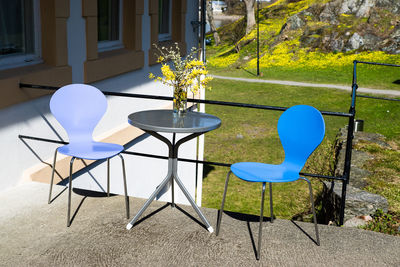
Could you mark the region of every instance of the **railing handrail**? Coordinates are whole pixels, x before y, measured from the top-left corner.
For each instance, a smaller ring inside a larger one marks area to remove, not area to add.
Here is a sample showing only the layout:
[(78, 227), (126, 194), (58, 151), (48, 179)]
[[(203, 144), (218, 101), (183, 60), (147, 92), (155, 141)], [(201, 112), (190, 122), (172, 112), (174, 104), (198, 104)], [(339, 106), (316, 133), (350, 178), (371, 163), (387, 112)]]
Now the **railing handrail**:
[[(247, 103), (233, 102), (213, 100), (207, 100), (191, 98), (188, 98), (188, 102), (205, 104), (224, 105), (224, 106), (241, 107), (259, 109), (270, 110), (285, 111), (290, 107), (284, 107), (265, 105), (251, 104)], [(125, 97), (138, 98), (152, 99), (157, 100), (169, 100), (169, 101), (173, 100), (173, 97), (162, 96), (142, 94), (125, 93), (108, 91), (101, 91), (104, 95)], [(59, 89), (60, 87), (49, 86), (20, 83), (20, 88), (27, 88), (36, 89), (49, 90), (53, 91)], [(322, 115), (345, 117), (350, 117), (353, 115), (350, 113), (331, 111), (320, 111)]]

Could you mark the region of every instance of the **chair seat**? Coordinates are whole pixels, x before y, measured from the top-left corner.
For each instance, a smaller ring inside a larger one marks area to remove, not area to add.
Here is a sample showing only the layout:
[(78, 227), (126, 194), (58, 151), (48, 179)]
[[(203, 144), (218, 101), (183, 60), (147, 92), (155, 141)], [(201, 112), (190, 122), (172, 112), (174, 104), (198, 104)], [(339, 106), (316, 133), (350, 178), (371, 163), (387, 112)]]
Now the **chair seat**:
[(70, 144), (60, 147), (57, 151), (65, 155), (72, 156), (78, 158), (92, 160), (97, 160), (109, 158), (114, 156), (120, 153), (124, 148), (122, 145), (114, 144), (110, 143), (96, 142), (92, 141), (87, 143), (78, 143)]
[(300, 178), (299, 173), (297, 168), (295, 169), (289, 167), (288, 164), (281, 164), (277, 165), (254, 162), (242, 162), (231, 165), (231, 171), (239, 178), (246, 181), (251, 182), (289, 182), (297, 180)]

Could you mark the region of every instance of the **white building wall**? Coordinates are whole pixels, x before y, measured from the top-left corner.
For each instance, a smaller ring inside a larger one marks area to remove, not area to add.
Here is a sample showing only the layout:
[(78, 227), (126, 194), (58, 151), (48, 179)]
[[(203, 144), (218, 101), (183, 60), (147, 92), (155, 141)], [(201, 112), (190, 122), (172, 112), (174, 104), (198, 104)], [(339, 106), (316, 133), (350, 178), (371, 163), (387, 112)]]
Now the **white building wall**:
[[(22, 141), (18, 138), (18, 134), (68, 141), (66, 133), (51, 114), (48, 105), (50, 97), (47, 96), (0, 110), (0, 140), (1, 144), (0, 159), (2, 168), (0, 168), (0, 191), (10, 188), (26, 181), (27, 170), (37, 165), (42, 161), (52, 164), (53, 153), (57, 145), (45, 142), (29, 140)], [(130, 93), (172, 96), (172, 90), (148, 79), (148, 72), (159, 73), (159, 66), (148, 67), (148, 50), (150, 46), (150, 19), (148, 15), (148, 1), (144, 1), (144, 8), (142, 38), (142, 48), (145, 53), (145, 66), (141, 69), (92, 84), (101, 90)], [(125, 160), (129, 195), (144, 198), (148, 197), (165, 176), (167, 171), (167, 160), (162, 160), (128, 155), (124, 155)], [(142, 110), (164, 108), (171, 102), (165, 101), (129, 98), (121, 97), (108, 97), (108, 110), (96, 129), (94, 133), (94, 137), (128, 126), (127, 117), (130, 113)], [(85, 22), (82, 16), (82, 5), (80, 0), (70, 1), (70, 17), (68, 21), (68, 61), (72, 69), (72, 78), (74, 83), (81, 83), (83, 79), (83, 63), (86, 57), (85, 38)], [(81, 175), (74, 180), (73, 186), (97, 191), (106, 190), (106, 162), (91, 169), (89, 173)], [(147, 135), (143, 135), (132, 142), (128, 150), (167, 156), (167, 146), (160, 141)], [(193, 46), (197, 46), (197, 37), (191, 26), (190, 21), (197, 20), (198, 10), (196, 0), (188, 0), (186, 38), (188, 50)], [(190, 193), (194, 196), (196, 180), (196, 165), (191, 163), (179, 163), (179, 174)], [(119, 158), (111, 159), (111, 193), (123, 194), (121, 164)], [(179, 151), (179, 157), (196, 159), (196, 139), (182, 145)], [(176, 185), (175, 199), (177, 203), (188, 203)], [(161, 200), (169, 201), (171, 193), (162, 195)]]

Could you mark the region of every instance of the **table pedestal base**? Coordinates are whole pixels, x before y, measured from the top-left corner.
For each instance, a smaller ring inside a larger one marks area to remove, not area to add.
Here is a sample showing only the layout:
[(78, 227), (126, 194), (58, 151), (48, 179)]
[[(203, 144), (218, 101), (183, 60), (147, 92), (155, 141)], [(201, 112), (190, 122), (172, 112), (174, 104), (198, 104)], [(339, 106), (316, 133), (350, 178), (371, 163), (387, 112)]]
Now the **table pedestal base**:
[(173, 208), (175, 206), (174, 199), (174, 179), (190, 203), (201, 219), (206, 226), (208, 231), (211, 233), (215, 230), (213, 228), (209, 223), (193, 199), (190, 194), (184, 186), (177, 173), (177, 158), (168, 158), (168, 173), (164, 179), (152, 194), (132, 220), (127, 224), (126, 229), (130, 230), (139, 218), (148, 207), (155, 198), (170, 181), (172, 185), (172, 204)]

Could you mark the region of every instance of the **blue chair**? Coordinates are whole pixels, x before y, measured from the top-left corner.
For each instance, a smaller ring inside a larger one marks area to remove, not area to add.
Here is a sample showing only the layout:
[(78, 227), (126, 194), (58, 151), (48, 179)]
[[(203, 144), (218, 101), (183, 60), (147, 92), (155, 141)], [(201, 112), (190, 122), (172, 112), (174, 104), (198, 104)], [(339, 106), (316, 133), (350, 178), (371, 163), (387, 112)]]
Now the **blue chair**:
[(252, 182), (262, 182), (261, 208), (258, 243), (258, 251), (256, 251), (256, 256), (257, 260), (260, 258), (264, 201), (264, 196), (266, 183), (269, 183), (271, 223), (273, 220), (272, 183), (287, 182), (291, 182), (300, 179), (307, 181), (309, 186), (310, 198), (313, 212), (316, 237), (316, 244), (320, 245), (311, 184), (309, 180), (303, 177), (300, 177), (299, 173), (305, 164), (312, 152), (317, 148), (324, 138), (325, 132), (325, 125), (324, 120), (320, 112), (313, 107), (305, 105), (297, 105), (286, 110), (280, 117), (278, 123), (278, 132), (285, 154), (285, 160), (279, 165), (251, 162), (243, 162), (232, 164), (226, 179), (222, 202), (218, 215), (216, 231), (217, 236), (219, 233), (228, 184), (230, 174), (233, 173), (239, 178), (245, 181)]
[(67, 132), (69, 139), (69, 144), (59, 147), (55, 150), (48, 203), (50, 204), (56, 163), (57, 152), (69, 156), (73, 156), (70, 162), (69, 177), (69, 187), (67, 222), (67, 226), (70, 226), (71, 197), (72, 185), (72, 176), (73, 164), (75, 159), (100, 160), (107, 159), (107, 196), (109, 196), (110, 184), (110, 158), (117, 155), (121, 158), (123, 173), (123, 179), (125, 195), (126, 213), (127, 218), (129, 218), (129, 198), (127, 194), (127, 189), (125, 167), (124, 159), (120, 153), (125, 148), (117, 144), (98, 142), (94, 141), (92, 137), (94, 129), (107, 110), (107, 101), (103, 93), (93, 86), (82, 84), (72, 84), (63, 87), (56, 91), (51, 98), (50, 103), (50, 110), (57, 120)]

